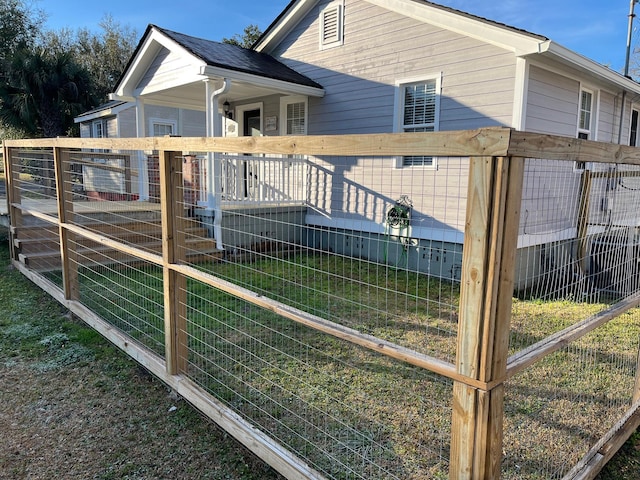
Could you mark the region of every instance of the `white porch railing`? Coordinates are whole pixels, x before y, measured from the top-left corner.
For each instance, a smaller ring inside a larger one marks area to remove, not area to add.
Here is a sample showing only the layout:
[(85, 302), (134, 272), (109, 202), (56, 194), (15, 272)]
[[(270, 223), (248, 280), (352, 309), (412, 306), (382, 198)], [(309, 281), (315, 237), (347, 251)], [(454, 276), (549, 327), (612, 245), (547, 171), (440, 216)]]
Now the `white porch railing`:
[[(221, 158), (221, 177), (222, 199), (224, 203), (261, 204), (269, 204), (285, 202), (302, 203), (306, 201), (307, 167), (307, 159), (300, 157), (273, 157), (223, 154)], [(206, 192), (202, 192), (200, 198), (206, 198)], [(207, 181), (200, 184), (206, 186)]]

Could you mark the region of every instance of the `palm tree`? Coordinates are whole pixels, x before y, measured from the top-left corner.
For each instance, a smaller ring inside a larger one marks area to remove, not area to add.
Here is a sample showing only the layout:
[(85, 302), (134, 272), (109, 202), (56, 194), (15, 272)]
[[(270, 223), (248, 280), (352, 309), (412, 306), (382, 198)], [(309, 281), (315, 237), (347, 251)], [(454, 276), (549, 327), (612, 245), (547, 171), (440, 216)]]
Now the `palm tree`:
[(94, 106), (91, 97), (90, 79), (88, 73), (76, 63), (70, 53), (60, 51), (48, 52), (43, 49), (31, 50), (27, 49), (15, 55), (7, 65), (5, 75), (5, 80), (0, 87), (0, 118), (6, 125), (20, 129), (30, 136), (49, 138), (67, 134), (74, 125), (73, 117)]

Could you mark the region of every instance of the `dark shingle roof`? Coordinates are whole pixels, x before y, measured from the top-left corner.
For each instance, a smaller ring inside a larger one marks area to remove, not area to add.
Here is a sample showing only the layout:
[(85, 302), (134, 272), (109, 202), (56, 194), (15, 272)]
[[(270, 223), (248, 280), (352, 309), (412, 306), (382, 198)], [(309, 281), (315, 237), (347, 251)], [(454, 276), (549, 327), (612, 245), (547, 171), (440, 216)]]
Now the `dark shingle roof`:
[(237, 46), (194, 37), (164, 29), (150, 24), (151, 27), (156, 29), (175, 41), (194, 55), (204, 61), (208, 65), (269, 78), (316, 88), (322, 88), (319, 84), (290, 68), (269, 55)]
[(128, 102), (117, 100), (111, 100), (107, 102), (81, 114), (76, 117), (78, 118), (94, 114), (96, 113), (123, 105)]

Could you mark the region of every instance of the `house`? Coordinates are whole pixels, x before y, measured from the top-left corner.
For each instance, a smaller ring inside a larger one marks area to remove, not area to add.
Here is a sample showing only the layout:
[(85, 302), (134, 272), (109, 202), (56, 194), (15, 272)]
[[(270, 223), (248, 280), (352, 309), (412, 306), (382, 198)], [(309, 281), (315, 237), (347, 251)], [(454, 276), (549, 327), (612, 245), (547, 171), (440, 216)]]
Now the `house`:
[[(546, 37), (423, 0), (292, 0), (249, 50), (201, 39), (149, 25), (112, 95), (122, 109), (119, 136), (180, 135), (184, 136), (299, 135), (455, 130), (495, 126), (623, 144), (638, 145), (640, 84), (560, 45)], [(336, 164), (332, 158), (314, 158), (310, 163), (310, 177), (317, 183), (308, 195), (302, 222), (310, 232), (304, 241), (319, 247), (393, 261), (392, 255), (406, 255), (405, 261), (420, 270), (456, 279), (459, 273), (465, 217), (458, 206), (465, 202), (442, 200), (454, 188), (465, 197), (467, 164), (465, 159), (421, 157), (351, 159), (349, 164)], [(519, 260), (523, 287), (549, 264), (575, 257), (575, 244), (557, 243), (577, 237), (580, 183), (584, 171), (595, 166), (559, 164), (553, 172), (530, 168), (527, 172), (519, 245), (530, 249)], [(198, 201), (201, 215), (216, 219), (212, 234), (220, 236), (221, 206), (232, 197), (251, 196), (247, 162), (243, 169), (220, 166), (238, 187), (232, 196), (228, 185), (209, 185)], [(592, 193), (590, 234), (596, 235), (616, 224), (616, 190), (597, 183)], [(84, 135), (97, 135), (109, 128), (90, 126), (102, 117), (98, 111), (78, 117)], [(140, 198), (148, 198), (149, 163), (139, 158)], [(406, 224), (390, 227), (389, 212), (410, 211)], [(390, 254), (383, 245), (391, 236), (401, 243), (400, 253)], [(638, 224), (619, 224), (635, 239)], [(549, 216), (550, 209), (562, 203), (564, 214)], [(420, 191), (413, 190), (412, 178), (421, 177)], [(243, 241), (220, 241), (221, 249)], [(561, 188), (549, 180), (563, 178)], [(135, 110), (135, 130), (129, 114)], [(217, 160), (209, 158), (211, 172)], [(406, 206), (395, 202), (406, 198)]]

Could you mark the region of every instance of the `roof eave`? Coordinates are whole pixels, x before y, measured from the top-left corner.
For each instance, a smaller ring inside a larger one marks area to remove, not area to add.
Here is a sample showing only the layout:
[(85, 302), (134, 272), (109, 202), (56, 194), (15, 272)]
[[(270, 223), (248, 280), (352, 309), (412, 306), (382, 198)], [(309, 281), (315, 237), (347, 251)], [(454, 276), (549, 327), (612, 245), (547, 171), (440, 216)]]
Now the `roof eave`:
[(188, 55), (194, 59), (194, 63), (205, 64), (202, 60), (198, 58), (191, 52), (182, 45), (166, 35), (162, 29), (154, 25), (150, 24), (147, 29), (119, 80), (113, 93), (114, 99), (120, 99), (129, 101), (129, 99), (135, 97), (135, 90), (140, 77), (135, 74), (139, 74), (139, 70), (147, 67), (156, 55), (158, 49), (163, 47), (172, 50), (180, 50), (184, 55)]
[(323, 97), (325, 93), (324, 89), (316, 87), (271, 78), (234, 70), (209, 65), (201, 68), (200, 74), (210, 78), (227, 78), (233, 80), (249, 83), (259, 86), (273, 89), (289, 93), (309, 96), (314, 97)]
[(530, 52), (530, 54), (537, 53), (544, 55), (548, 55), (564, 63), (584, 71), (587, 71), (605, 81), (616, 85), (630, 92), (640, 94), (640, 84), (630, 78), (626, 77), (622, 74), (560, 45), (549, 40), (540, 44), (540, 49), (536, 52)]
[(292, 0), (271, 24), (267, 28), (251, 47), (254, 51), (269, 53), (275, 48), (289, 31), (297, 25), (311, 9), (316, 4), (318, 0)]
[(93, 112), (89, 114), (83, 114), (79, 115), (74, 118), (74, 123), (80, 123), (84, 121), (94, 120), (100, 118), (108, 116), (115, 115), (120, 112), (126, 109), (132, 107), (130, 103), (123, 101), (123, 103), (115, 106), (102, 109)]

